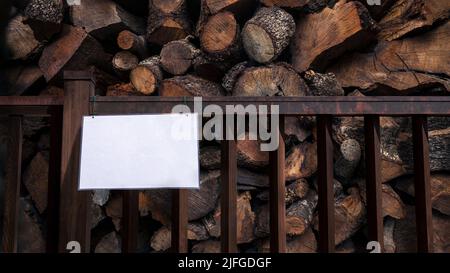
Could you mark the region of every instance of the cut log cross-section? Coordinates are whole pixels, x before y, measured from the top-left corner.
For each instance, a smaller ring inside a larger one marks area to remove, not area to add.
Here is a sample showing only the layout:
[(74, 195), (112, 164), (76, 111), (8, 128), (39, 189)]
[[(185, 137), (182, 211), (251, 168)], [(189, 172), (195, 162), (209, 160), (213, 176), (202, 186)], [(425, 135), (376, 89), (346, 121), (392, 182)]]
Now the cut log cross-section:
[(149, 12), (147, 34), (148, 41), (161, 46), (171, 41), (182, 39), (189, 35), (191, 31), (191, 23), (188, 17), (186, 0), (149, 0)]
[(291, 68), (288, 64), (281, 63), (277, 64), (273, 64), (266, 66), (249, 68), (243, 71), (234, 86), (233, 95), (236, 96), (305, 96), (307, 93), (307, 86), (303, 80), (292, 67)]
[(210, 17), (203, 28), (200, 35), (200, 39), (202, 50), (209, 54), (215, 59), (220, 59), (239, 54), (240, 49), (241, 49), (239, 37), (239, 26), (234, 16), (231, 12), (222, 12)]
[(186, 73), (192, 65), (196, 57), (200, 54), (200, 50), (196, 49), (189, 41), (185, 40), (176, 40), (178, 41), (173, 41), (166, 44), (161, 51), (160, 55), (161, 57), (161, 67), (167, 72), (173, 75), (182, 75)]
[(120, 32), (117, 38), (117, 45), (123, 50), (127, 50), (135, 54), (141, 58), (145, 58), (148, 57), (148, 52), (147, 43), (144, 35), (138, 35), (130, 31), (126, 30)]
[(131, 82), (136, 89), (138, 91), (146, 95), (149, 95), (155, 92), (163, 78), (162, 71), (160, 67), (160, 56), (155, 56), (142, 61), (130, 73), (130, 78)]
[(267, 63), (275, 60), (288, 45), (295, 30), (295, 22), (292, 16), (284, 10), (277, 7), (273, 7), (271, 8), (262, 8), (256, 13), (254, 17), (247, 22), (243, 29), (242, 34), (243, 44), (248, 56), (252, 59), (260, 63)]

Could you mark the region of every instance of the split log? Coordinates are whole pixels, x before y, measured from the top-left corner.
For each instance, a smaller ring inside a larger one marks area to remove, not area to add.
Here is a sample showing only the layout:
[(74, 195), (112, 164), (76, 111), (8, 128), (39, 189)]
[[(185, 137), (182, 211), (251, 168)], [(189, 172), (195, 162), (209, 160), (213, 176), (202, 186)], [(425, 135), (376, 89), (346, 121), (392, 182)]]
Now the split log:
[(138, 35), (128, 30), (124, 30), (119, 33), (119, 34), (117, 38), (117, 46), (123, 50), (127, 50), (138, 56), (142, 59), (143, 58), (147, 58), (149, 53), (148, 50), (147, 43), (145, 37), (145, 35)]
[(233, 58), (237, 58), (241, 53), (240, 33), (239, 26), (232, 12), (221, 12), (208, 18), (199, 36), (202, 50), (215, 60), (224, 60), (230, 57)]
[(92, 64), (103, 70), (108, 72), (112, 70), (111, 65), (112, 56), (104, 51), (101, 45), (98, 41), (86, 33), (82, 28), (69, 26), (65, 26), (60, 37), (45, 48), (39, 60), (39, 66), (43, 73), (46, 80), (49, 81), (55, 77), (58, 73), (64, 69), (70, 70), (77, 69), (88, 69)]
[(289, 44), (291, 38), (294, 34), (295, 28), (295, 22), (292, 16), (282, 9), (276, 7), (268, 8), (263, 7), (246, 23), (242, 31), (243, 46), (249, 58), (260, 63), (267, 63), (275, 60)]
[[(405, 219), (395, 221), (394, 234), (394, 240), (397, 253), (413, 253), (417, 252), (417, 244), (415, 216), (415, 210), (414, 206), (406, 206), (407, 216)], [(432, 216), (433, 228), (433, 245), (435, 253), (448, 253), (450, 250), (448, 242), (450, 241), (450, 221), (448, 217), (434, 212)]]
[(137, 90), (143, 94), (148, 95), (152, 94), (158, 89), (161, 82), (163, 78), (163, 73), (160, 67), (160, 56), (155, 56), (150, 58), (146, 59), (139, 63), (139, 65), (133, 69), (130, 73), (130, 80), (133, 85)]
[(97, 245), (95, 246), (94, 253), (121, 253), (121, 238), (114, 230), (103, 237)]
[(82, 27), (90, 34), (99, 39), (104, 40), (115, 36), (121, 31), (126, 29), (138, 34), (145, 34), (145, 21), (141, 18), (131, 14), (111, 0), (81, 0), (81, 5), (72, 5), (70, 8), (70, 16), (73, 26)]
[(391, 41), (402, 37), (410, 33), (426, 28), (430, 27), (437, 22), (445, 20), (450, 17), (450, 4), (448, 1), (432, 0), (399, 0), (394, 4), (386, 15), (379, 21), (380, 31), (378, 38), (381, 40)]
[[(389, 216), (395, 219), (403, 219), (406, 215), (405, 206), (399, 195), (395, 192), (389, 184), (384, 183), (382, 186), (382, 207), (383, 217)], [(358, 182), (358, 186), (360, 190), (363, 203), (367, 205), (366, 192), (366, 184), (364, 179), (360, 179)]]
[(46, 210), (47, 206), (48, 166), (49, 167), (48, 159), (40, 152), (38, 152), (31, 161), (28, 166), (25, 170), (23, 177), (23, 182), (26, 188), (30, 194), (34, 204), (40, 213), (42, 213)]
[(149, 0), (149, 12), (147, 34), (147, 40), (150, 42), (161, 46), (171, 41), (183, 39), (191, 33), (191, 24), (188, 17), (186, 0)]
[(131, 70), (135, 68), (138, 64), (139, 60), (138, 59), (135, 55), (130, 52), (126, 51), (118, 51), (114, 56), (112, 60), (112, 63), (113, 67), (117, 73), (119, 75), (125, 78), (127, 77)]
[(317, 168), (316, 144), (305, 142), (292, 148), (287, 157), (286, 160), (284, 172), (286, 181), (291, 181), (312, 176), (316, 172)]
[(92, 229), (96, 227), (100, 222), (106, 218), (106, 216), (103, 211), (101, 207), (93, 202), (90, 202), (90, 228)]
[[(200, 177), (200, 189), (196, 190), (190, 190), (188, 197), (188, 220), (191, 221), (197, 220), (205, 216), (214, 210), (216, 207), (220, 193), (220, 171), (211, 171), (209, 172), (201, 172)], [(170, 226), (172, 192), (168, 190), (153, 190), (149, 191), (145, 191), (141, 197), (140, 203), (146, 207), (140, 207), (140, 211), (151, 212), (152, 218), (167, 226)]]
[(27, 5), (24, 11), (26, 18), (26, 22), (33, 30), (37, 39), (42, 40), (49, 40), (53, 35), (57, 33), (61, 30), (64, 13), (64, 0), (31, 0)]
[[(291, 235), (299, 235), (303, 234), (310, 225), (312, 221), (314, 216), (314, 212), (317, 205), (317, 194), (314, 190), (310, 190), (305, 198), (299, 200), (290, 205), (286, 210), (286, 234)], [(255, 235), (259, 237), (266, 237), (270, 235), (269, 218), (270, 220), (269, 210), (269, 206), (270, 205), (266, 204), (259, 207), (256, 212), (256, 220)]]
[(430, 90), (433, 86), (450, 92), (450, 72), (448, 64), (445, 60), (449, 59), (450, 53), (446, 44), (450, 43), (450, 22), (448, 22), (418, 37), (411, 37), (396, 41), (380, 43), (373, 52), (364, 54), (356, 53), (347, 56), (328, 70), (336, 75), (337, 78), (344, 88), (357, 88), (368, 92), (377, 90), (387, 92), (395, 92), (396, 95), (404, 95), (423, 90)]
[(192, 248), (192, 253), (221, 253), (221, 242), (216, 240), (206, 240), (208, 241), (203, 241), (194, 245)]
[[(364, 223), (366, 215), (366, 210), (359, 191), (356, 187), (348, 188), (348, 196), (339, 197), (335, 199), (335, 241), (336, 245), (340, 244), (352, 236), (356, 232), (361, 228)], [(317, 217), (314, 221), (314, 229), (318, 231), (318, 220)]]
[(21, 15), (17, 15), (10, 21), (7, 27), (6, 31), (6, 35), (5, 39), (7, 47), (10, 51), (9, 59), (16, 60), (22, 59), (23, 60), (27, 59), (32, 56), (37, 54), (43, 46), (35, 37), (34, 33), (30, 26), (24, 23), (25, 17)]
[[(431, 194), (432, 208), (442, 213), (450, 216), (450, 175), (443, 173), (439, 174), (431, 174)], [(415, 196), (414, 185), (414, 177), (403, 177), (394, 181), (396, 188), (414, 197)]]
[(367, 45), (375, 35), (374, 34), (375, 23), (371, 18), (366, 8), (359, 2), (352, 1), (345, 3), (347, 1), (342, 1), (337, 3), (333, 9), (327, 7), (319, 13), (302, 16), (297, 23), (297, 29), (293, 39), (292, 52), (292, 64), (297, 71), (303, 72), (310, 68), (321, 71), (334, 59), (346, 52)]
[[(307, 179), (298, 179), (286, 186), (285, 191), (285, 203), (287, 207), (300, 199), (305, 198), (309, 190), (309, 186), (307, 181), (305, 180)], [(256, 197), (260, 200), (262, 201), (269, 202), (269, 198), (270, 194), (268, 190), (265, 190), (257, 195)]]
[(191, 75), (187, 75), (185, 76), (177, 76), (163, 81), (159, 90), (160, 96), (201, 96), (199, 97), (208, 96), (223, 96), (223, 91), (221, 86), (213, 82)]
[(240, 73), (240, 76), (234, 85), (233, 94), (235, 96), (304, 96), (308, 93), (308, 88), (302, 78), (298, 74), (290, 65), (283, 63), (276, 64), (272, 64), (265, 66), (249, 68)]
[(313, 96), (344, 96), (345, 92), (339, 83), (334, 74), (330, 73), (323, 74), (314, 72), (313, 70), (309, 70), (304, 73), (304, 78), (309, 88), (309, 94)]
[(249, 170), (241, 168), (238, 168), (237, 177), (237, 184), (238, 190), (242, 191), (245, 190), (259, 190), (263, 188), (267, 188), (269, 185), (269, 178), (267, 175), (253, 172)]
[(259, 140), (250, 140), (250, 133), (245, 133), (245, 139), (241, 140), (237, 140), (237, 145), (236, 143), (238, 165), (242, 167), (251, 169), (255, 170), (259, 170), (267, 166), (269, 162), (269, 153), (261, 151), (260, 147), (261, 143)]
[(161, 67), (167, 72), (173, 75), (183, 75), (189, 70), (192, 65), (194, 60), (200, 53), (198, 49), (186, 39), (182, 40), (178, 40), (170, 42), (164, 45), (162, 49), (160, 54), (161, 58)]
[[(288, 238), (286, 246), (287, 253), (317, 253), (318, 249), (317, 248), (317, 240), (311, 228), (308, 228), (302, 235), (293, 237), (294, 238)], [(262, 240), (262, 241), (258, 246), (258, 252), (266, 253), (270, 253), (270, 240), (271, 239), (267, 238)]]
[[(250, 192), (247, 191), (240, 194), (237, 199), (236, 215), (237, 219), (237, 242), (238, 244), (251, 242), (255, 239), (254, 235), (255, 221), (255, 214), (252, 210), (250, 202), (251, 198)], [(210, 236), (215, 237), (220, 237), (221, 232), (220, 225), (221, 209), (219, 204), (215, 211), (211, 214), (204, 218), (202, 220)]]
[(285, 117), (284, 131), (285, 135), (285, 142), (288, 143), (300, 144), (300, 143), (305, 141), (310, 135), (311, 137), (311, 129), (304, 125), (300, 117)]
[(335, 163), (334, 168), (335, 175), (339, 178), (346, 180), (350, 179), (353, 175), (359, 164), (361, 157), (361, 149), (360, 145), (358, 141), (354, 139), (347, 139), (341, 143), (337, 159)]
[[(151, 238), (150, 245), (154, 250), (159, 251), (164, 251), (168, 250), (171, 246), (171, 230), (168, 226), (163, 226), (155, 232)], [(208, 240), (209, 236), (203, 224), (196, 222), (192, 222), (188, 224), (187, 236), (188, 240), (197, 240), (195, 241)]]

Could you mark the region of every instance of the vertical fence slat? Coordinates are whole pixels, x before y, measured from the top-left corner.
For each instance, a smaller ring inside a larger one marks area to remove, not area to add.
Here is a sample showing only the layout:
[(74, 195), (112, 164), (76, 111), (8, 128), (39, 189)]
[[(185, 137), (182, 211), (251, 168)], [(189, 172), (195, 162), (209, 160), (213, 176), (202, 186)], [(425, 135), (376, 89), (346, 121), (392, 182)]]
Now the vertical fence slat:
[(366, 168), (366, 188), (367, 210), (367, 215), (369, 238), (370, 241), (375, 241), (379, 242), (381, 246), (381, 250), (383, 250), (383, 226), (382, 203), (382, 193), (381, 172), (380, 137), (380, 120), (379, 116), (371, 116), (364, 116), (365, 128), (365, 146)]
[(20, 196), (21, 171), (22, 149), (22, 116), (11, 116), (9, 119), (9, 123), (8, 127), (9, 135), (8, 148), (7, 146), (8, 154), (6, 168), (5, 198), (3, 226), (2, 247), (2, 251), (6, 253), (13, 253), (17, 252), (18, 223), (20, 202), (19, 198)]
[(50, 153), (49, 158), (48, 181), (47, 208), (47, 226), (46, 251), (50, 253), (56, 253), (58, 249), (58, 231), (59, 221), (58, 223), (59, 211), (60, 177), (61, 166), (62, 124), (62, 117), (63, 113), (61, 107), (54, 107), (51, 109), (50, 126)]
[(65, 79), (65, 86), (63, 118), (63, 123), (61, 163), (60, 209), (60, 229), (58, 246), (60, 252), (67, 252), (66, 247), (69, 241), (75, 241), (79, 243), (81, 247), (81, 252), (85, 253), (90, 252), (90, 211), (91, 193), (88, 191), (78, 191), (79, 168), (80, 164), (80, 153), (82, 117), (90, 114), (89, 109), (90, 98), (94, 93), (95, 87), (92, 72), (66, 71), (64, 75)]
[(137, 250), (137, 244), (139, 225), (139, 191), (133, 190), (128, 190), (122, 192), (122, 212), (123, 216), (122, 237), (122, 253), (135, 253)]
[(221, 251), (227, 253), (233, 253), (237, 252), (237, 217), (236, 213), (237, 201), (237, 163), (236, 140), (226, 140), (226, 130), (231, 130), (226, 125), (226, 118), (224, 115), (224, 133), (223, 131), (224, 138), (221, 142), (221, 218)]
[(318, 167), (318, 197), (319, 219), (319, 250), (322, 252), (334, 252), (335, 248), (335, 221), (333, 181), (333, 148), (331, 122), (332, 120), (330, 115), (317, 116), (317, 145)]
[(415, 195), (416, 207), (416, 220), (417, 242), (418, 252), (433, 252), (433, 238), (432, 211), (430, 193), (430, 171), (429, 150), (429, 146), (427, 128), (427, 120), (426, 116), (413, 116), (412, 120), (413, 124), (414, 166)]
[(285, 144), (283, 136), (284, 132), (284, 116), (280, 116), (279, 121), (279, 142), (278, 149), (269, 153), (270, 163), (270, 199), (269, 197), (270, 205), (270, 248), (272, 253), (282, 253), (286, 252), (286, 242), (285, 219), (285, 176), (284, 172), (285, 162)]
[(174, 189), (172, 197), (172, 231), (171, 235), (172, 251), (179, 253), (187, 253), (188, 251), (187, 231), (188, 223), (188, 190), (184, 189)]

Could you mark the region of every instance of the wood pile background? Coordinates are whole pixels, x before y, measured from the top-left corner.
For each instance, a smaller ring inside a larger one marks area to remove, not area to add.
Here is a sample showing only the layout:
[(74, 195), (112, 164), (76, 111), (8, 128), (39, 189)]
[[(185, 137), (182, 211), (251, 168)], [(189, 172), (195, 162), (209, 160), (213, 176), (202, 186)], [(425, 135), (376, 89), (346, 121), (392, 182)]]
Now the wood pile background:
[[(94, 69), (97, 77), (97, 94), (112, 96), (299, 96), (450, 95), (450, 2), (438, 0), (384, 0), (381, 6), (368, 6), (366, 1), (308, 0), (149, 0), (80, 0), (80, 5), (70, 5), (78, 1), (48, 0), (15, 0), (6, 34), (6, 42), (10, 51), (6, 67), (2, 72), (2, 93), (12, 95), (63, 95), (61, 72), (66, 69)], [(383, 117), (381, 121), (382, 135), (383, 212), (386, 252), (415, 252), (414, 198), (410, 119)], [(286, 222), (289, 252), (317, 252), (316, 134), (315, 120), (311, 118), (286, 118)], [(335, 163), (336, 247), (338, 252), (364, 252), (367, 239), (365, 195), (363, 118), (358, 117), (334, 118)], [(260, 152), (258, 141), (238, 141), (238, 243), (241, 252), (269, 251), (269, 245), (267, 153)], [(46, 172), (48, 165), (49, 131), (47, 120), (28, 118), (25, 122), (24, 165), (19, 247), (20, 252), (41, 252), (45, 250)], [(217, 252), (220, 248), (220, 150), (219, 143), (203, 141), (201, 145), (201, 189), (189, 194), (189, 238), (191, 252)], [(450, 252), (450, 118), (429, 118), (431, 153), (433, 219), (435, 235), (435, 252)], [(166, 251), (170, 245), (170, 193), (164, 190), (142, 191), (139, 198), (140, 221), (139, 252)], [(96, 191), (92, 195), (92, 252), (119, 252), (122, 211), (120, 192)]]

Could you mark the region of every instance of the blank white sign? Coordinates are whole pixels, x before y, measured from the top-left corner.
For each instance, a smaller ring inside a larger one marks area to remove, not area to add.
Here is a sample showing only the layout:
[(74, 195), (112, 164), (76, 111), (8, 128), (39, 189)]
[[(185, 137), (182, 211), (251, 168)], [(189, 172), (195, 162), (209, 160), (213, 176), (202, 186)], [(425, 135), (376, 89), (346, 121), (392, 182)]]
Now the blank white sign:
[(160, 188), (199, 188), (198, 137), (198, 115), (194, 114), (140, 115), (114, 116), (86, 116), (83, 121), (79, 190), (103, 189), (137, 189)]

